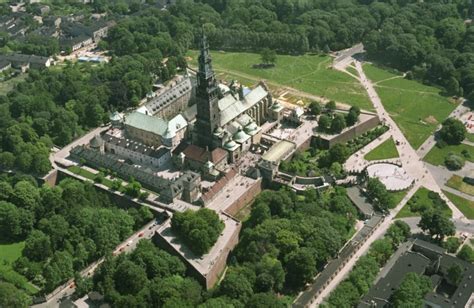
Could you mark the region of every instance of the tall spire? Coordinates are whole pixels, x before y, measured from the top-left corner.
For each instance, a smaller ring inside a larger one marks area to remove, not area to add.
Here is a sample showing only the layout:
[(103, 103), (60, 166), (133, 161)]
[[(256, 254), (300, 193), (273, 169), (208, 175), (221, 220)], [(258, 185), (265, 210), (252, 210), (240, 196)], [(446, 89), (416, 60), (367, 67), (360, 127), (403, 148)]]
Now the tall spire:
[(215, 74), (213, 73), (211, 61), (212, 62), (209, 51), (209, 47), (205, 33), (203, 27), (202, 29), (200, 45), (200, 55), (198, 60), (199, 64), (199, 74), (206, 79), (213, 76)]
[(213, 140), (213, 133), (219, 125), (219, 119), (220, 117), (218, 105), (220, 91), (218, 85), (215, 75), (212, 69), (211, 58), (206, 36), (203, 29), (200, 43), (199, 68), (197, 75), (196, 100), (197, 112), (195, 129), (196, 135), (196, 140), (199, 146), (206, 148), (206, 147), (212, 150), (215, 146)]

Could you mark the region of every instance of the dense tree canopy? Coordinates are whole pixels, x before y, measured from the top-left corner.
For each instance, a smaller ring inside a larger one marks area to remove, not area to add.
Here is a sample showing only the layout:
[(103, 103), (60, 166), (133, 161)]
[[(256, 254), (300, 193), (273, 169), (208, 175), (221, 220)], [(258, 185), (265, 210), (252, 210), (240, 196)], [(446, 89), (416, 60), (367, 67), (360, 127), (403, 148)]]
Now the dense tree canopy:
[(68, 279), (91, 262), (107, 254), (119, 243), (132, 233), (134, 229), (140, 227), (153, 218), (149, 216), (149, 211), (140, 209), (129, 209), (135, 214), (131, 215), (125, 210), (116, 208), (106, 194), (99, 192), (89, 184), (65, 178), (58, 186), (52, 188), (47, 186), (37, 187), (35, 182), (32, 178), (17, 176), (8, 177), (4, 176), (0, 180), (1, 185), (0, 204), (0, 238), (2, 242), (25, 241), (25, 246), (22, 252), (22, 256), (13, 264), (14, 269), (41, 288), (45, 292), (49, 292)]
[(464, 124), (460, 120), (453, 118), (448, 118), (443, 122), (441, 130), (439, 131), (439, 135), (446, 143), (451, 144), (460, 144), (465, 138), (466, 132), (466, 128)]
[(219, 237), (221, 232), (224, 228), (224, 223), (219, 218), (215, 211), (203, 208), (196, 211), (189, 210), (182, 213), (178, 212), (173, 215), (172, 220), (172, 228), (193, 252), (199, 255), (205, 254), (212, 247)]

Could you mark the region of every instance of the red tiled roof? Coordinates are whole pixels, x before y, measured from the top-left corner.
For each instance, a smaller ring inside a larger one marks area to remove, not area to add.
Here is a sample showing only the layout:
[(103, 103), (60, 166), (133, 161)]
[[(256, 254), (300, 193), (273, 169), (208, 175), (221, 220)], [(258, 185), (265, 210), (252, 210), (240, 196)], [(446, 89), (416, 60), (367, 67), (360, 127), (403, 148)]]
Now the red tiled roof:
[(202, 195), (202, 200), (206, 203), (214, 198), (217, 194), (220, 191), (228, 184), (231, 179), (237, 175), (237, 171), (233, 168), (231, 168), (228, 172), (211, 187), (209, 191)]
[(227, 158), (228, 153), (221, 148), (217, 148), (210, 152), (205, 149), (195, 145), (191, 144), (186, 147), (183, 152), (187, 158), (199, 162), (204, 163), (210, 161), (215, 164), (221, 162), (222, 160)]

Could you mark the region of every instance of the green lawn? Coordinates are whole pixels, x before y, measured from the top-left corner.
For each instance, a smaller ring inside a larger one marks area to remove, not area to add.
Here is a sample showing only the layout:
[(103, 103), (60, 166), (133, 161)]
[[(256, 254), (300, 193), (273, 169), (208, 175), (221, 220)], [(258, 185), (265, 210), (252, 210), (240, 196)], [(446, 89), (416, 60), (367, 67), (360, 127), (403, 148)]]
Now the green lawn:
[(455, 175), (453, 175), (448, 181), (445, 186), (447, 186), (470, 195), (474, 195), (474, 186), (464, 182), (462, 177)]
[(466, 140), (470, 142), (473, 142), (474, 144), (474, 134), (467, 133), (466, 136)]
[(400, 75), (394, 74), (388, 71), (375, 66), (371, 64), (365, 63), (363, 67), (365, 73), (368, 78), (369, 79), (375, 83), (384, 80), (398, 76), (401, 78), (403, 77)]
[[(412, 217), (421, 216), (420, 209), (425, 208), (433, 207), (438, 206), (434, 202), (434, 200), (430, 198), (428, 194), (431, 191), (421, 186), (412, 197), (400, 211), (396, 216), (396, 218)], [(450, 217), (452, 216), (452, 212), (446, 204), (443, 204), (441, 208), (442, 212), (446, 215)]]
[(20, 257), (24, 248), (25, 244), (24, 242), (17, 242), (19, 243), (1, 244), (0, 245), (0, 263), (2, 263), (5, 261), (10, 264), (16, 260)]
[(358, 72), (353, 66), (350, 66), (346, 67), (346, 70), (350, 73), (356, 76), (359, 76)]
[(416, 81), (409, 80), (402, 78), (393, 78), (399, 76), (371, 65), (366, 64), (364, 68), (369, 79), (379, 81), (375, 86), (385, 108), (403, 132), (412, 146), (416, 149), (436, 130), (438, 124), (448, 117), (448, 116), (457, 105), (439, 94), (440, 90), (436, 88), (424, 85)]
[(369, 161), (387, 159), (399, 157), (398, 151), (397, 151), (395, 143), (392, 138), (390, 138), (378, 146), (370, 152), (365, 155), (364, 158)]
[(24, 73), (17, 76), (6, 81), (0, 81), (0, 95), (5, 95), (9, 92), (18, 84), (26, 79), (27, 75), (27, 74)]
[[(251, 66), (260, 63), (260, 55), (255, 53), (238, 53), (232, 52), (212, 51), (213, 67), (217, 73), (227, 73), (240, 79), (254, 80), (254, 85), (258, 80), (265, 79), (270, 86), (288, 86), (314, 95), (323, 96), (336, 101), (358, 106), (363, 109), (373, 109), (365, 90), (356, 79), (344, 73), (329, 68), (333, 58), (328, 56), (307, 54), (300, 56), (278, 55), (275, 68), (263, 69), (256, 69)], [(190, 63), (192, 67), (197, 65), (197, 51), (190, 51), (187, 55), (191, 57)]]
[(452, 193), (446, 191), (442, 191), (464, 215), (469, 219), (474, 219), (474, 202), (461, 197)]
[(13, 262), (17, 260), (21, 255), (25, 245), (23, 241), (21, 242), (5, 244), (0, 244), (0, 279), (11, 283), (22, 289), (26, 290), (30, 294), (34, 294), (39, 291), (32, 285), (31, 285), (25, 277), (13, 270), (12, 266)]
[(395, 192), (389, 192), (390, 195), (392, 195), (393, 201), (393, 207), (397, 207), (395, 206), (398, 205), (406, 195), (407, 193), (407, 191), (405, 190), (401, 191)]
[[(95, 174), (78, 166), (72, 166), (68, 168), (68, 170), (76, 174), (84, 177), (93, 181), (95, 181), (94, 180), (96, 176)], [(112, 187), (112, 181), (106, 178), (104, 178), (101, 184), (102, 184), (110, 188)]]
[(442, 148), (437, 147), (433, 147), (424, 158), (425, 161), (431, 164), (436, 165), (444, 165), (445, 158), (449, 153), (453, 153), (458, 155), (464, 157), (461, 153), (463, 150), (467, 150), (471, 155), (471, 157), (465, 159), (474, 162), (474, 147), (464, 144), (460, 144), (458, 145), (449, 145)]

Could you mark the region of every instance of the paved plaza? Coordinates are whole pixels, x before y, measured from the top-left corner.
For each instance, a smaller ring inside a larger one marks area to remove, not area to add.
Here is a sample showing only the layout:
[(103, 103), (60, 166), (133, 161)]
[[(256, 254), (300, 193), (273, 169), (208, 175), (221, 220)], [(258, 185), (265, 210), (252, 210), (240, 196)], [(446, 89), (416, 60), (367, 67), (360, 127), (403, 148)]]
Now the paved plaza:
[(460, 119), (462, 121), (466, 128), (467, 132), (473, 134), (474, 132), (474, 112), (470, 111), (461, 116)]
[(415, 180), (402, 168), (394, 164), (386, 163), (377, 163), (379, 164), (374, 164), (367, 167), (367, 172), (369, 177), (373, 178), (377, 178), (386, 186), (387, 190), (391, 191), (400, 190), (404, 190), (410, 187)]

